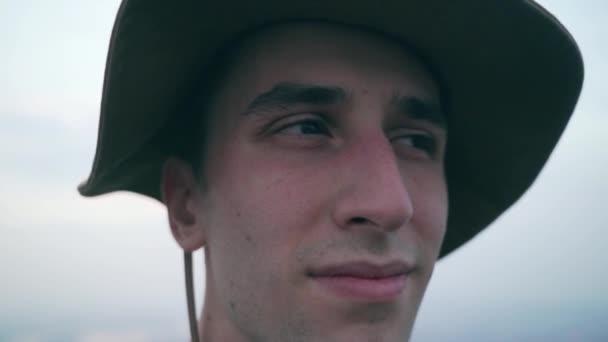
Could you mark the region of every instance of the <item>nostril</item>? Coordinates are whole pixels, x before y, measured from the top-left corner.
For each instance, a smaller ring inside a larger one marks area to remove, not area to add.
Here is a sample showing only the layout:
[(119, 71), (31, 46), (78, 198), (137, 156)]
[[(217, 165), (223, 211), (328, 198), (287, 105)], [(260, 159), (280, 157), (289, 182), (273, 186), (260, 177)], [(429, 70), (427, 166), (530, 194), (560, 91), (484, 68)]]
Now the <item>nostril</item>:
[(363, 217), (354, 217), (349, 221), (354, 224), (360, 224), (367, 223), (369, 220)]

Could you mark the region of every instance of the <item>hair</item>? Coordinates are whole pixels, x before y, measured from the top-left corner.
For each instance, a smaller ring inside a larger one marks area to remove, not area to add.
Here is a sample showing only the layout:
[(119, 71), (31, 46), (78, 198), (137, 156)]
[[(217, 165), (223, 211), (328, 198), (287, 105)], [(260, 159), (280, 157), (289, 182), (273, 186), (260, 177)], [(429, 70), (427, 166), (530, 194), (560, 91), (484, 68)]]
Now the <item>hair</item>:
[(206, 143), (207, 121), (210, 106), (222, 85), (227, 73), (234, 63), (242, 38), (240, 37), (225, 44), (215, 52), (209, 63), (205, 65), (193, 85), (176, 112), (168, 121), (161, 134), (161, 144), (163, 149), (168, 157), (175, 157), (189, 163), (195, 176), (200, 182), (204, 159), (204, 147)]

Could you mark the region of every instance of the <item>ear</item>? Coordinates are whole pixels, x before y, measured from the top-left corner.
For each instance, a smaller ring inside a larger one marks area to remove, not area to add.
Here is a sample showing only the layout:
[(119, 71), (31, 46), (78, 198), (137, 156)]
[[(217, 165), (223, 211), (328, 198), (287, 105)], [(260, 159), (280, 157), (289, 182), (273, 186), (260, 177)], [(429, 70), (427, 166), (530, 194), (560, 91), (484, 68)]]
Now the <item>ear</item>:
[(173, 158), (171, 158), (165, 162), (161, 183), (162, 198), (167, 209), (170, 227), (173, 236), (182, 249), (190, 252), (198, 249), (205, 245), (206, 239), (205, 227), (203, 218), (202, 194), (199, 183), (194, 176), (192, 168), (187, 162)]

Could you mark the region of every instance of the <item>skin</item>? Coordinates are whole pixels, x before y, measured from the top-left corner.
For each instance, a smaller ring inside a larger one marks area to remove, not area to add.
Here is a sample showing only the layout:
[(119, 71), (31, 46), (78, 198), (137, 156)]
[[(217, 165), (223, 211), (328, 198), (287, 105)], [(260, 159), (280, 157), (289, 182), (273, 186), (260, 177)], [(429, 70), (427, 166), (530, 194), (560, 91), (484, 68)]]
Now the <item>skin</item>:
[[(162, 188), (172, 233), (182, 248), (191, 251), (204, 247), (206, 283), (205, 302), (199, 327), (202, 341), (405, 341), (409, 339), (418, 309), (431, 276), (446, 229), (448, 206), (443, 163), (447, 131), (439, 123), (396, 110), (395, 98), (410, 97), (439, 104), (439, 87), (423, 64), (398, 43), (381, 36), (356, 29), (317, 23), (292, 23), (262, 30), (245, 39), (208, 108), (202, 174), (194, 175), (188, 163), (173, 158), (165, 164)], [(387, 301), (359, 300), (333, 293), (310, 276), (310, 270), (325, 265), (357, 260), (379, 263), (395, 260), (406, 262), (411, 266), (404, 289), (396, 299)], [(269, 105), (250, 111), (252, 102), (278, 85), (287, 84), (326, 86), (343, 90), (343, 97), (331, 104)]]

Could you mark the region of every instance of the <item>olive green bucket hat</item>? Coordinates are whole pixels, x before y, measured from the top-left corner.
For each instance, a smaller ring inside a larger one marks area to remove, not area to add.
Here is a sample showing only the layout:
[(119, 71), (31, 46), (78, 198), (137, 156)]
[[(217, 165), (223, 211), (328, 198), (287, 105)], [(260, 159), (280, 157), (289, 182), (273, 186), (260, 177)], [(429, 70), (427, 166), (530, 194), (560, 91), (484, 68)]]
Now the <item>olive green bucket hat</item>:
[(449, 193), (449, 224), (440, 256), (445, 255), (466, 242), (487, 226), (516, 201), (534, 181), (561, 135), (575, 107), (583, 81), (583, 62), (577, 45), (565, 28), (550, 14), (531, 0), (384, 0), (322, 0), (292, 1), (266, 0), (249, 1), (229, 0), (218, 1), (196, 0), (123, 0), (112, 33), (105, 75), (96, 153), (90, 177), (78, 187), (83, 196), (94, 196), (121, 190), (133, 191), (160, 200), (160, 176), (168, 152), (154, 139), (187, 100), (193, 89), (205, 79), (204, 69), (223, 44), (246, 31), (275, 22), (294, 20), (319, 20), (347, 24), (382, 32), (403, 41), (420, 53), (435, 72), (450, 102), (445, 105), (448, 117), (449, 137), (446, 160), (446, 170)]
[(583, 61), (576, 43), (564, 27), (549, 13), (531, 0), (309, 0), (303, 1), (251, 0), (123, 0), (113, 29), (105, 74), (96, 154), (90, 176), (78, 189), (83, 196), (94, 196), (121, 190), (131, 191), (160, 200), (160, 182), (162, 166), (169, 155), (159, 134), (190, 98), (190, 94), (206, 80), (205, 69), (224, 44), (249, 31), (259, 27), (292, 20), (310, 20), (340, 23), (381, 32), (403, 42), (422, 56), (440, 82), (448, 118), (449, 136), (445, 163), (449, 196), (448, 228), (441, 252), (441, 258), (472, 238), (511, 206), (530, 186), (541, 170), (561, 135), (575, 107), (583, 83)]

